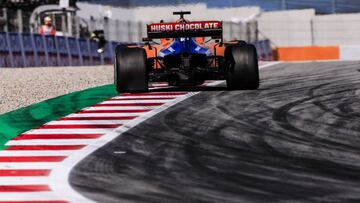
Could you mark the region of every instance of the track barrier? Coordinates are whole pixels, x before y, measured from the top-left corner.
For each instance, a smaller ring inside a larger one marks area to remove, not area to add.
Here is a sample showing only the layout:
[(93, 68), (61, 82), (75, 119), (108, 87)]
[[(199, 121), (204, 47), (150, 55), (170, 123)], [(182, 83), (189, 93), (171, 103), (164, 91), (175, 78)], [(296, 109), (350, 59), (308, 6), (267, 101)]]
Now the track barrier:
[[(70, 37), (58, 36), (54, 37), (50, 36), (42, 36), (38, 34), (24, 33), (18, 33), (0, 32), (0, 67), (25, 67), (68, 66), (82, 66), (99, 65), (112, 64), (114, 60), (115, 50), (116, 46), (122, 43), (110, 41), (106, 44), (103, 55), (97, 52), (97, 42), (89, 39), (82, 39)], [(272, 60), (273, 58), (269, 39), (253, 43), (257, 47), (258, 55), (261, 60)]]
[(43, 37), (39, 35), (32, 35), (34, 40), (34, 45), (33, 49), (35, 50), (35, 56), (34, 54), (36, 61), (37, 61), (36, 66), (47, 66), (51, 65), (49, 63), (47, 49), (45, 44), (44, 41)]
[(88, 39), (81, 39), (70, 37), (58, 36), (54, 37), (50, 36), (42, 36), (38, 34), (24, 33), (16, 33), (0, 32), (0, 67), (24, 67), (67, 66), (95, 65), (112, 64), (114, 55), (113, 51), (118, 43), (114, 42), (108, 42), (104, 54), (99, 54), (97, 51), (97, 44), (95, 41)]
[(0, 33), (0, 67), (5, 67), (10, 66), (9, 61), (9, 48), (7, 38), (5, 33)]
[(276, 49), (276, 52), (277, 60), (282, 61), (302, 61), (323, 60), (336, 60), (340, 59), (340, 50), (338, 46), (307, 46), (303, 47), (280, 47)]
[(339, 47), (340, 49), (340, 59), (343, 60), (360, 60), (360, 45), (343, 45)]

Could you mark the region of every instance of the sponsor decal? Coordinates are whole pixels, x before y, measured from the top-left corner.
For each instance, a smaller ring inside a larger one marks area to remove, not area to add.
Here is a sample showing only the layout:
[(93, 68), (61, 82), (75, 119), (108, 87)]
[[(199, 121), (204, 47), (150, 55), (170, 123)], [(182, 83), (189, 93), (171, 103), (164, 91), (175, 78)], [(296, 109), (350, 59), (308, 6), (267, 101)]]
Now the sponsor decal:
[(163, 32), (180, 31), (197, 30), (216, 29), (221, 29), (222, 25), (221, 22), (217, 21), (208, 21), (204, 22), (198, 22), (178, 23), (161, 23), (148, 25), (148, 32)]

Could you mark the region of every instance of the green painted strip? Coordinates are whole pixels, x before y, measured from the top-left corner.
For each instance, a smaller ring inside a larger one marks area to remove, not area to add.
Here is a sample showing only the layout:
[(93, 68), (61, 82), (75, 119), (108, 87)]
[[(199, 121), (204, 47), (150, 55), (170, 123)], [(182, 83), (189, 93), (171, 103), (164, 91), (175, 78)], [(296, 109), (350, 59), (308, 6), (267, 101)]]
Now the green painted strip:
[(114, 85), (105, 85), (71, 93), (28, 106), (17, 110), (0, 115), (0, 150), (5, 148), (4, 144), (9, 140), (24, 132), (42, 125), (48, 122), (78, 111), (84, 108), (95, 104), (117, 95)]

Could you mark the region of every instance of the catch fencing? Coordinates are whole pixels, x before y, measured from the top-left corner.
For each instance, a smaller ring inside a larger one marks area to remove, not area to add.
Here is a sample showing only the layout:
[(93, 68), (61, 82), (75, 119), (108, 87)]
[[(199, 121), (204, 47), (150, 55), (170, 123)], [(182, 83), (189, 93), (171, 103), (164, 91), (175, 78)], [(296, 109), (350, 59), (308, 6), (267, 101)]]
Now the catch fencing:
[[(50, 36), (42, 36), (37, 34), (23, 33), (14, 33), (0, 32), (0, 67), (40, 67), (73, 66), (84, 66), (97, 65), (112, 64), (115, 53), (115, 49), (117, 45), (126, 43), (110, 41), (106, 43), (104, 54), (98, 54), (96, 41), (88, 39), (83, 39), (70, 37), (58, 36), (54, 37)], [(257, 47), (259, 58), (262, 60), (273, 60), (272, 52), (269, 40), (263, 40), (252, 43)]]

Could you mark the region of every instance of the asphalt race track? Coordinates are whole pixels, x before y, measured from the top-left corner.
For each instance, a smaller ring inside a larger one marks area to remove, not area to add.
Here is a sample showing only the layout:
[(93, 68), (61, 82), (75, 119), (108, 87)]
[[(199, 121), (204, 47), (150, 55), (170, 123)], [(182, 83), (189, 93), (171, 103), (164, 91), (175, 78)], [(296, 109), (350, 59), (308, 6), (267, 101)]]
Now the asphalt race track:
[(261, 70), (261, 89), (254, 91), (226, 91), (224, 87), (207, 87), (192, 89), (203, 92), (180, 103), (131, 129), (85, 159), (73, 169), (69, 178), (72, 186), (79, 192), (89, 198), (99, 202), (360, 202), (360, 62), (315, 62), (311, 63), (301, 63), (281, 64)]

